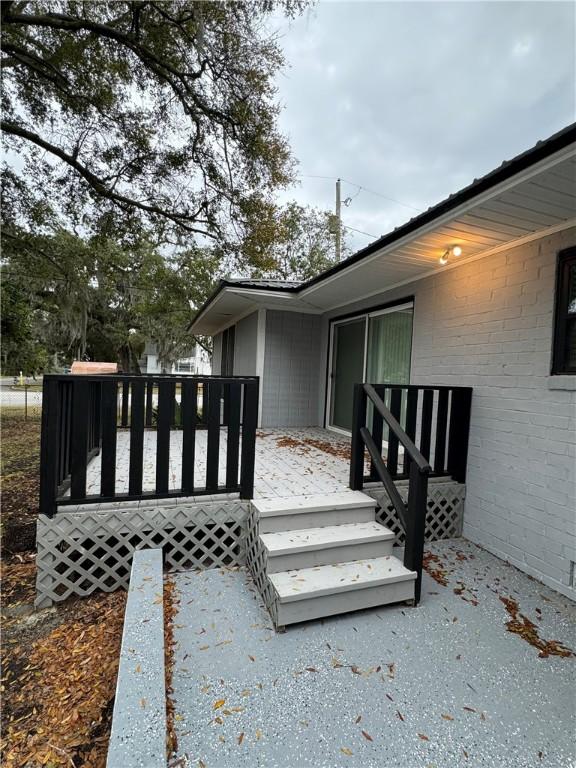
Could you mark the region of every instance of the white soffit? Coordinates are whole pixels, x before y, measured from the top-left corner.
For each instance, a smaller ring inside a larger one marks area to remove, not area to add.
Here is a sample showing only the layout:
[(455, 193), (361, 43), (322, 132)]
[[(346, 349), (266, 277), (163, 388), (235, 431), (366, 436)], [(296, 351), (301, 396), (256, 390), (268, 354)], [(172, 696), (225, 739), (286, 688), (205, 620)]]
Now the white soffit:
[(252, 289), (241, 285), (224, 288), (191, 328), (196, 333), (213, 334), (240, 318), (262, 307), (307, 312), (324, 312), (446, 269), (438, 260), (448, 246), (460, 245), (463, 253), (452, 265), (464, 263), (565, 228), (576, 225), (576, 147), (571, 145), (417, 229), (401, 239), (312, 285), (297, 292)]

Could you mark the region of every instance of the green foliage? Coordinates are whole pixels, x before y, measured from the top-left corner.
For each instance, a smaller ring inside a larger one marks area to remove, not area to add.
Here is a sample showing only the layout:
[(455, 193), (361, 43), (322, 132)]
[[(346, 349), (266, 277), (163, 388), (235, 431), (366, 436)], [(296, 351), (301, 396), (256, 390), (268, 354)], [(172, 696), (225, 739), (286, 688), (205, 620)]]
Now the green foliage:
[(181, 244), (197, 234), (231, 248), (240, 242), (255, 208), (267, 205), (274, 191), (292, 179), (292, 162), (287, 142), (277, 129), (278, 106), (273, 78), (283, 63), (281, 48), (265, 26), (269, 16), (279, 10), (291, 16), (305, 8), (306, 0), (275, 2), (182, 2), (178, 0), (123, 2), (52, 0), (48, 2), (2, 2), (2, 126), (8, 148), (19, 156), (20, 163), (5, 175), (5, 218), (17, 223), (83, 226), (83, 231), (100, 232), (105, 225), (118, 239), (146, 229), (157, 239)]
[[(336, 264), (334, 225), (334, 217), (331, 213), (315, 208), (300, 205), (295, 202), (290, 202), (282, 208), (271, 206), (267, 209), (267, 215), (252, 227), (245, 244), (246, 266), (259, 265), (251, 270), (254, 277), (280, 278), (284, 280), (305, 281)], [(341, 258), (349, 253), (343, 232)]]
[(44, 355), (56, 355), (62, 363), (86, 357), (94, 360), (118, 362), (124, 371), (138, 371), (138, 359), (142, 354), (146, 339), (157, 343), (161, 363), (167, 368), (191, 349), (196, 341), (187, 330), (195, 307), (211, 289), (219, 259), (205, 249), (193, 248), (171, 257), (162, 255), (157, 247), (145, 240), (121, 244), (101, 235), (84, 241), (68, 232), (60, 231), (54, 235), (33, 237), (22, 231), (18, 237), (5, 238), (3, 277), (6, 317), (3, 327), (3, 348), (5, 366), (21, 365), (23, 344), (22, 337), (31, 338)]

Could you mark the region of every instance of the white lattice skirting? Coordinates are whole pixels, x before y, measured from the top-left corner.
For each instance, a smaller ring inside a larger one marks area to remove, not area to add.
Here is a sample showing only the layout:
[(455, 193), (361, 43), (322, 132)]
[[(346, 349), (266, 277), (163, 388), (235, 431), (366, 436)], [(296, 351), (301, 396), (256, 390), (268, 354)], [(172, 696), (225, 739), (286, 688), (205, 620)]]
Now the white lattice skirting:
[[(119, 507), (104, 511), (59, 512), (52, 519), (39, 515), (37, 527), (37, 607), (43, 608), (74, 595), (86, 596), (97, 590), (109, 592), (128, 586), (132, 555), (136, 549), (159, 547), (163, 549), (165, 565), (168, 569), (206, 568), (247, 564), (267, 607), (275, 621), (275, 598), (266, 576), (265, 552), (259, 540), (257, 517), (249, 502), (232, 499), (171, 505), (162, 507)], [(465, 486), (451, 481), (429, 483), (426, 541), (461, 536)], [(404, 535), (385, 489), (373, 487), (364, 490), (378, 501), (377, 519), (396, 533), (398, 544), (403, 543)], [(404, 500), (407, 494), (407, 483), (397, 483)]]
[[(429, 542), (444, 539), (459, 537), (462, 533), (465, 493), (465, 485), (449, 480), (430, 480), (428, 488), (428, 497), (425, 540)], [(376, 512), (376, 519), (395, 533), (397, 544), (403, 544), (405, 536), (396, 512), (384, 488), (380, 487), (365, 487), (364, 492), (373, 497), (380, 505)], [(407, 501), (408, 489), (408, 481), (399, 481), (397, 487), (403, 500)]]
[(162, 548), (167, 569), (206, 568), (244, 564), (246, 560), (246, 526), (250, 503), (238, 499), (147, 508), (137, 507), (105, 511), (59, 512), (52, 518), (39, 515), (37, 527), (37, 558), (36, 607), (43, 608), (74, 595), (86, 596), (97, 590), (111, 592), (119, 588), (127, 588), (133, 551), (144, 548)]

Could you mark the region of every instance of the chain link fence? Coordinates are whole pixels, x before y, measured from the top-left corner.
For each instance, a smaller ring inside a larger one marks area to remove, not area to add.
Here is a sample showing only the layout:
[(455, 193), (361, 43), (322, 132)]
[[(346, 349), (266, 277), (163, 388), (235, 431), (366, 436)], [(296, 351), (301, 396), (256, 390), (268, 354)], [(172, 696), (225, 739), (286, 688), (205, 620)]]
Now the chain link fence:
[(3, 378), (0, 384), (0, 406), (3, 416), (17, 416), (26, 420), (40, 420), (42, 411), (42, 383), (41, 379), (20, 381), (19, 379)]

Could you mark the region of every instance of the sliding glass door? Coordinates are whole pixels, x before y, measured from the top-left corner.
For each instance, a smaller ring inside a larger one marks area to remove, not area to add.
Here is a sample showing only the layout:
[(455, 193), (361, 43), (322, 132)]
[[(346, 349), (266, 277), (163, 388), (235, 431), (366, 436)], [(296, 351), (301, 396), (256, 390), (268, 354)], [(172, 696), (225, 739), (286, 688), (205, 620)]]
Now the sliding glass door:
[(332, 324), (331, 342), (328, 426), (345, 431), (351, 431), (352, 421), (353, 388), (355, 383), (366, 382), (380, 384), (389, 383), (402, 384), (409, 383), (413, 316), (413, 305), (410, 303), (358, 316), (349, 320), (337, 321)]
[(352, 424), (352, 411), (351, 406), (354, 384), (363, 380), (364, 371), (365, 329), (365, 318), (334, 324), (333, 329), (332, 363), (331, 370), (331, 394), (330, 425), (345, 430), (351, 430)]
[(411, 306), (380, 314), (368, 316), (368, 334), (366, 376), (366, 382), (379, 384), (388, 383), (404, 384), (409, 383), (410, 371), (413, 308)]

